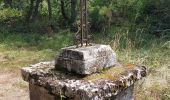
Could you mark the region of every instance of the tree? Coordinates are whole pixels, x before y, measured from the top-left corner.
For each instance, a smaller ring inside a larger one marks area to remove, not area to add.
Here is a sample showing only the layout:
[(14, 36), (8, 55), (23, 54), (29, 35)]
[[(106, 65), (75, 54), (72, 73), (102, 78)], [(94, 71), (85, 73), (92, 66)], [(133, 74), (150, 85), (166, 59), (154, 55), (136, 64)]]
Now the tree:
[[(30, 6), (26, 17), (26, 21), (28, 22), (31, 20), (29, 19), (33, 19), (36, 18), (39, 13), (40, 2), (41, 4), (42, 0), (30, 0)], [(51, 20), (52, 16), (52, 9), (51, 4), (51, 0), (47, 0), (48, 8), (48, 9), (49, 20)]]
[(65, 20), (68, 21), (69, 19), (67, 15), (66, 14), (65, 8), (65, 4), (64, 0), (60, 0), (61, 5), (60, 3), (61, 11), (62, 15)]
[[(61, 10), (62, 15), (65, 20), (70, 26), (70, 30), (73, 31), (75, 30), (75, 23), (77, 15), (77, 0), (70, 0), (69, 4), (71, 5), (69, 7), (67, 6), (66, 5), (64, 0), (60, 0), (60, 4)], [(69, 8), (68, 10), (70, 11), (66, 11), (66, 8)], [(70, 12), (70, 14), (69, 14), (65, 12)], [(68, 16), (69, 15), (71, 16)]]
[(32, 15), (34, 4), (34, 0), (30, 0), (30, 5), (29, 10), (26, 16), (26, 22), (28, 22), (29, 23)]
[(35, 18), (39, 12), (39, 6), (41, 1), (42, 3), (42, 0), (36, 0), (36, 2), (34, 12), (33, 18)]
[(71, 13), (70, 24), (71, 26), (70, 27), (71, 31), (74, 31), (76, 26), (75, 25), (77, 14), (76, 6), (77, 4), (77, 0), (71, 0)]
[(48, 10), (49, 20), (51, 20), (52, 16), (52, 12), (51, 1), (49, 0), (47, 0), (48, 4)]

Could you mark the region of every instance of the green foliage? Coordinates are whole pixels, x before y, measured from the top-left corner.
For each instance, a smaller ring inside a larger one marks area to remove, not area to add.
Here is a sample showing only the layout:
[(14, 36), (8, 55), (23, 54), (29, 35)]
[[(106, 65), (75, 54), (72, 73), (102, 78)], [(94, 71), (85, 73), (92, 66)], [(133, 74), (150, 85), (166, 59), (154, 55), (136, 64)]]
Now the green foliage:
[(21, 17), (22, 16), (22, 12), (14, 8), (10, 9), (12, 8), (7, 8), (5, 9), (0, 9), (0, 18), (1, 22), (3, 20), (5, 20), (12, 17)]
[(66, 31), (59, 33), (52, 36), (44, 35), (36, 33), (28, 33), (30, 34), (26, 33), (25, 34), (23, 33), (12, 33), (14, 34), (6, 33), (0, 33), (0, 40), (1, 44), (2, 44), (7, 48), (22, 48), (31, 46), (35, 46), (39, 49), (41, 50), (42, 49), (47, 49), (58, 50), (63, 47), (65, 47), (69, 45), (73, 45), (72, 37), (74, 37)]
[[(156, 30), (162, 30), (169, 29), (170, 25), (170, 7), (169, 5), (170, 1), (168, 0), (156, 0), (158, 1), (152, 0), (106, 0), (108, 1), (102, 0), (89, 0), (88, 2), (88, 6), (89, 18), (91, 25), (91, 30), (94, 32), (103, 32), (107, 33), (108, 31), (106, 30), (112, 29), (112, 27), (125, 25), (125, 22), (128, 27), (133, 27), (134, 31), (139, 30), (137, 28), (139, 24), (143, 24), (142, 25), (148, 33), (152, 33)], [(6, 17), (15, 16), (20, 16), (24, 15), (25, 16), (28, 11), (29, 6), (30, 2), (28, 1), (26, 1), (16, 0), (12, 2), (12, 11), (9, 7), (3, 10), (3, 6), (1, 6), (1, 10), (0, 14), (0, 18), (3, 19)], [(52, 0), (52, 18), (54, 22), (54, 19), (56, 24), (62, 28), (67, 28), (69, 24), (63, 17), (61, 13), (60, 0)], [(47, 17), (48, 15), (48, 8), (47, 1), (43, 0), (43, 1), (44, 2), (40, 3), (39, 12), (39, 17)], [(66, 0), (64, 0), (65, 6), (65, 10), (66, 14), (70, 19), (71, 13), (71, 8), (70, 10), (71, 5), (70, 1)], [(4, 5), (3, 1), (1, 1), (1, 5)], [(77, 4), (77, 12), (79, 8)], [(77, 17), (77, 21), (81, 18)], [(133, 26), (129, 26), (132, 25), (133, 23)]]
[[(169, 29), (170, 21), (170, 11), (169, 0), (157, 0), (159, 1), (151, 0), (125, 0), (127, 1), (121, 0), (109, 0), (105, 1), (97, 0), (91, 0), (90, 5), (90, 9), (89, 7), (91, 21), (95, 28), (96, 25), (99, 26), (98, 29), (101, 29), (111, 24), (112, 26), (117, 25), (121, 25), (128, 21), (129, 24), (133, 23), (138, 25), (140, 22), (140, 24), (142, 23), (147, 29), (150, 32), (154, 30), (165, 29)], [(110, 17), (110, 21), (109, 19)]]

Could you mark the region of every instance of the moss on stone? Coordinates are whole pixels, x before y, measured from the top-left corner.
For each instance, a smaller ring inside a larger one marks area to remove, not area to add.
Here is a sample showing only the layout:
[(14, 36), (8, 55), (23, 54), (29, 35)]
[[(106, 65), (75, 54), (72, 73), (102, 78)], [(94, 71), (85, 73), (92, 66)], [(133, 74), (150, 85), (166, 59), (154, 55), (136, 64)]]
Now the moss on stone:
[(125, 64), (123, 65), (117, 65), (110, 68), (109, 69), (101, 70), (97, 73), (84, 77), (83, 80), (89, 80), (94, 81), (92, 80), (104, 79), (102, 78), (106, 79), (117, 80), (121, 75), (125, 73), (125, 71), (132, 70), (137, 66), (133, 64)]

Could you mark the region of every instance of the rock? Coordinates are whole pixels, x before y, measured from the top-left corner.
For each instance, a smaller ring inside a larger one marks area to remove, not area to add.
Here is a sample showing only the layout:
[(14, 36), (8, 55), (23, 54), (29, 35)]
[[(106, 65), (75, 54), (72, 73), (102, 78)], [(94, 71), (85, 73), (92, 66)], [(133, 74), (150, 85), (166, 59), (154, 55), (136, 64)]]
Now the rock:
[[(42, 95), (47, 95), (48, 97), (47, 98), (49, 99), (42, 99), (45, 100), (55, 100), (54, 98), (62, 97), (69, 98), (66, 100), (132, 100), (133, 98), (133, 86), (136, 81), (146, 76), (146, 67), (144, 66), (132, 65), (129, 66), (123, 65), (116, 66), (108, 70), (104, 71), (101, 73), (95, 73), (89, 76), (81, 77), (77, 75), (70, 73), (66, 73), (62, 71), (56, 70), (54, 66), (54, 62), (40, 62), (40, 63), (23, 68), (22, 69), (22, 76), (25, 81), (29, 82), (30, 86), (33, 87), (37, 87), (35, 88), (31, 88), (30, 91), (34, 91), (31, 95), (35, 98), (34, 96), (35, 95), (41, 97), (36, 97), (36, 98), (41, 98)], [(38, 95), (36, 91), (40, 91), (40, 93), (38, 93)], [(89, 77), (94, 77), (92, 78), (87, 78)], [(35, 100), (34, 98), (30, 100)], [(41, 99), (35, 99), (39, 100)]]
[(69, 71), (70, 72), (74, 72), (78, 74), (84, 75), (88, 75), (92, 73), (94, 73), (105, 68), (111, 67), (115, 65), (117, 63), (116, 56), (115, 52), (112, 49), (109, 45), (104, 45), (94, 44), (96, 45), (86, 47), (76, 48), (76, 46), (66, 47), (67, 48), (62, 48), (59, 55), (56, 60), (55, 68), (58, 69), (65, 69)]

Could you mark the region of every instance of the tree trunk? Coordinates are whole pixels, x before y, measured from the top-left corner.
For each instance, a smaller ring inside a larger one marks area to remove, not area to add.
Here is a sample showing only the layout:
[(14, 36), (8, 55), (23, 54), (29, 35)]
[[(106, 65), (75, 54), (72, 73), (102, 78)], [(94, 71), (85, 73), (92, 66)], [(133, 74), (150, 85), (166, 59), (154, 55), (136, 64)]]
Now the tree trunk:
[(77, 6), (77, 0), (71, 0), (71, 16), (70, 20), (71, 30), (74, 31), (76, 27), (75, 24), (76, 19), (77, 15), (76, 4)]
[(48, 8), (49, 20), (51, 20), (52, 16), (52, 12), (51, 1), (49, 0), (47, 0), (48, 4)]
[(30, 7), (26, 17), (26, 22), (30, 23), (29, 22), (30, 20), (33, 12), (34, 2), (34, 0), (30, 0)]
[(63, 17), (67, 22), (69, 19), (66, 15), (65, 10), (65, 4), (63, 0), (59, 0), (61, 1), (61, 6), (60, 4), (61, 8), (61, 12)]
[(36, 3), (34, 13), (33, 17), (35, 18), (38, 14), (39, 12), (39, 8), (40, 2), (43, 0), (36, 0)]

